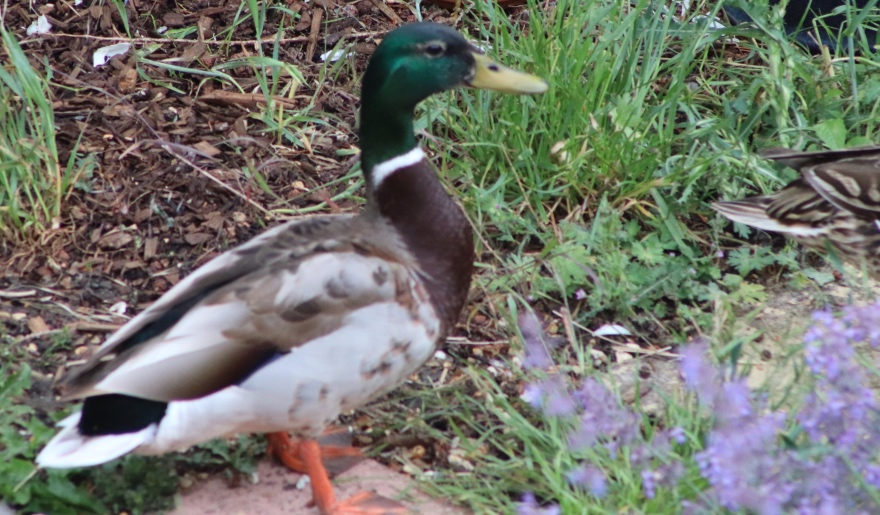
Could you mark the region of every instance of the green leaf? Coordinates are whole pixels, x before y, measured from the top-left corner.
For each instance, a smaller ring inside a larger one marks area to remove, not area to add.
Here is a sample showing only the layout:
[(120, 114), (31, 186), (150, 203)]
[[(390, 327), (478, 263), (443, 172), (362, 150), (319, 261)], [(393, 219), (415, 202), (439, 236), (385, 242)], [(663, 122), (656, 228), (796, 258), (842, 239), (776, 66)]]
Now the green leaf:
[(833, 273), (820, 271), (814, 268), (807, 268), (802, 270), (803, 274), (821, 286), (834, 282), (835, 278)]
[(759, 270), (776, 262), (776, 258), (771, 252), (771, 250), (765, 247), (756, 247), (753, 254), (752, 249), (745, 247), (732, 250), (728, 255), (728, 262), (737, 269), (740, 274), (744, 276), (753, 271)]
[(847, 128), (842, 118), (832, 118), (816, 124), (813, 128), (820, 140), (827, 146), (832, 149), (839, 149), (845, 147), (847, 140)]

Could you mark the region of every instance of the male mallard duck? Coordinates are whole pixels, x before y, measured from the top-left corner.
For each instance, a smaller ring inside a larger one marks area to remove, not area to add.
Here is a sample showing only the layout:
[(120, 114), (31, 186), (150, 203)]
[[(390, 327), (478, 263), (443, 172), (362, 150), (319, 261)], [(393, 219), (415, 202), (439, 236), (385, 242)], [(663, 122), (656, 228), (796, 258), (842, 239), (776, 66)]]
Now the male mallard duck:
[(771, 195), (714, 203), (713, 208), (731, 220), (764, 230), (782, 233), (812, 249), (822, 251), (832, 249), (857, 266), (865, 265), (870, 274), (880, 279), (880, 146), (834, 151), (802, 152), (778, 149), (765, 152), (764, 157), (798, 170), (802, 176), (778, 192)]
[(76, 467), (100, 464), (128, 453), (157, 454), (186, 448), (209, 439), (242, 432), (291, 432), (302, 441), (298, 446), (284, 446), (285, 433), (273, 441), (288, 451), (285, 463), (298, 464), (310, 476), (315, 503), (323, 514), (399, 512), (397, 504), (366, 493), (337, 503), (315, 439), (342, 412), (355, 408), (394, 388), (430, 358), (459, 317), (469, 289), (474, 258), (472, 230), (462, 211), (444, 190), (413, 134), (414, 106), (433, 93), (462, 86), (533, 95), (547, 90), (546, 81), (496, 64), (451, 28), (427, 22), (403, 26), (388, 34), (374, 54), (364, 76), (360, 130), (361, 162), (367, 186), (367, 205), (359, 216), (321, 216), (285, 223), (208, 262), (112, 335), (86, 364), (62, 381), (66, 398), (85, 398), (82, 410), (59, 423), (63, 428), (36, 458), (41, 467)]

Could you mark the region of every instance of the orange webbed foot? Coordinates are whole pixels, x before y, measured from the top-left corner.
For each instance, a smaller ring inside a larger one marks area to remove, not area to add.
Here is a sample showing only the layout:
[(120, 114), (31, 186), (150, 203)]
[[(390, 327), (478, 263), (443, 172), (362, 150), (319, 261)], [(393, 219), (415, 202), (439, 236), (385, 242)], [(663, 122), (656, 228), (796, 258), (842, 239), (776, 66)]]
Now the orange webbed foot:
[(330, 507), (326, 515), (404, 515), (414, 513), (400, 503), (370, 492), (361, 492), (349, 498), (339, 502)]
[(337, 461), (339, 457), (351, 459), (353, 453), (358, 460), (364, 459), (360, 452), (352, 447), (322, 446), (315, 440), (292, 441), (287, 433), (273, 433), (268, 435), (270, 452), (278, 456), (288, 467), (309, 475), (313, 496), (312, 502), (322, 515), (402, 515), (412, 513), (408, 508), (397, 502), (369, 492), (362, 492), (342, 501), (337, 501), (325, 465), (326, 461)]
[(403, 505), (371, 493), (363, 492), (341, 502), (337, 501), (336, 497), (321, 458), (321, 449), (316, 440), (305, 440), (300, 443), (299, 450), (310, 479), (313, 493), (313, 502), (318, 508), (322, 515), (402, 515), (410, 512)]

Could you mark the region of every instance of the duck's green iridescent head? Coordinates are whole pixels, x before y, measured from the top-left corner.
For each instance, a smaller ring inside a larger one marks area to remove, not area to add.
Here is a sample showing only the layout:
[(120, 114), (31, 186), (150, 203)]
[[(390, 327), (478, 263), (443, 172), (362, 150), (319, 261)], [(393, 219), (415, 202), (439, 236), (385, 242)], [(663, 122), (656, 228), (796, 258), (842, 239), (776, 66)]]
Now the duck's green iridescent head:
[(416, 23), (403, 26), (387, 34), (371, 59), (364, 76), (361, 112), (361, 135), (362, 163), (367, 173), (377, 163), (404, 153), (416, 146), (412, 128), (413, 110), (418, 103), (432, 94), (458, 87), (471, 87), (520, 94), (533, 94), (545, 92), (548, 84), (538, 77), (510, 69), (492, 61), (454, 29), (434, 23)]

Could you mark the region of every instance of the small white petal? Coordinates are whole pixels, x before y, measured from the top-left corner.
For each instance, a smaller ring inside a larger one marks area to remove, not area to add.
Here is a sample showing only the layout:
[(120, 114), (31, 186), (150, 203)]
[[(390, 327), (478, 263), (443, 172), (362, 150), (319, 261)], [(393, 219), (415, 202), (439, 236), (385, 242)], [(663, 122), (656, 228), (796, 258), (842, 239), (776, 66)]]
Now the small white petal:
[(123, 301), (120, 301), (111, 306), (109, 309), (110, 312), (119, 315), (124, 315), (127, 310), (127, 303)]
[(323, 61), (335, 62), (351, 54), (347, 51), (342, 49), (337, 49), (321, 54), (319, 58)]
[(599, 336), (628, 336), (633, 334), (622, 326), (618, 324), (605, 324), (593, 332), (594, 335)]
[(131, 46), (129, 43), (120, 43), (100, 48), (96, 50), (93, 56), (93, 67), (100, 67), (107, 63), (108, 60), (116, 56), (123, 55), (129, 51)]
[(685, 15), (690, 11), (692, 2), (690, 1), (692, 0), (683, 0), (683, 1), (679, 3), (681, 10), (682, 14)]
[(45, 15), (41, 15), (28, 27), (26, 31), (27, 35), (41, 34), (45, 34), (50, 33), (51, 25)]

